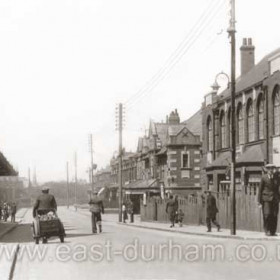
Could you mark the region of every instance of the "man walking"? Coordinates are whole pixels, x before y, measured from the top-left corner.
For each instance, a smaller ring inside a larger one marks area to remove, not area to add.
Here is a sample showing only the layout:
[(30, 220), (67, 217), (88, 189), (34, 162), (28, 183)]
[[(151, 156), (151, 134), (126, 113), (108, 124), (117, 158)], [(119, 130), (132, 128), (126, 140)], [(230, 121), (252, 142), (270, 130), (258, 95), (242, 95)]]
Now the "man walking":
[(172, 195), (170, 195), (168, 202), (167, 200), (166, 208), (166, 212), (168, 215), (169, 219), (171, 223), (170, 227), (174, 227), (175, 220), (176, 208), (177, 204), (176, 206), (176, 201), (174, 200)]
[(92, 214), (91, 218), (92, 224), (92, 233), (97, 233), (97, 224), (99, 227), (99, 233), (103, 232), (102, 231), (101, 218), (101, 213), (104, 214), (104, 210), (102, 198), (98, 197), (98, 193), (97, 191), (93, 191), (93, 197), (89, 200), (90, 210)]
[(261, 181), (258, 199), (259, 204), (262, 206), (263, 217), (264, 231), (267, 236), (276, 236), (277, 222), (279, 207), (279, 185), (278, 187), (279, 181), (278, 174), (273, 174), (273, 170), (275, 169), (275, 165), (271, 164), (267, 164), (265, 167), (266, 174), (262, 175)]
[(11, 222), (14, 223), (15, 223), (15, 217), (17, 209), (16, 203), (14, 201), (11, 206)]
[(211, 232), (211, 223), (212, 223), (217, 226), (217, 231), (220, 231), (220, 226), (218, 222), (216, 220), (216, 214), (218, 213), (218, 209), (216, 205), (216, 199), (211, 192), (210, 190), (206, 191), (205, 192), (207, 196), (206, 201), (206, 216), (207, 232)]

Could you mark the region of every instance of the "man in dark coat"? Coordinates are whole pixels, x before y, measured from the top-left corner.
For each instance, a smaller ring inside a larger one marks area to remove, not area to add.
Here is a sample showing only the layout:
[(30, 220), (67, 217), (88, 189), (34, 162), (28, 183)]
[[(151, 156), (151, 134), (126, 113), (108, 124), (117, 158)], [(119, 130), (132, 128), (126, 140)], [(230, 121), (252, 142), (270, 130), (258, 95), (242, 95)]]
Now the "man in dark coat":
[(278, 214), (279, 208), (279, 185), (278, 187), (279, 181), (278, 174), (272, 174), (275, 167), (273, 164), (267, 164), (265, 167), (266, 174), (262, 175), (261, 181), (258, 198), (258, 202), (262, 207), (263, 217), (263, 221), (265, 234), (269, 236), (269, 235), (274, 236), (276, 235), (277, 223)]
[(14, 201), (11, 206), (11, 222), (14, 223), (15, 223), (15, 217), (17, 209), (16, 203)]
[(42, 192), (42, 193), (37, 199), (33, 208), (33, 217), (35, 218), (37, 210), (39, 214), (46, 214), (52, 209), (57, 210), (57, 204), (55, 199), (53, 195), (49, 194), (49, 188), (47, 187), (43, 187)]
[(172, 195), (171, 194), (166, 204), (166, 212), (168, 215), (169, 219), (171, 223), (170, 227), (174, 227), (176, 211), (176, 201), (174, 200)]
[(220, 231), (220, 226), (218, 222), (216, 220), (216, 214), (218, 213), (218, 209), (216, 205), (216, 199), (211, 192), (209, 190), (205, 192), (207, 196), (206, 199), (206, 216), (207, 232), (211, 232), (211, 224), (212, 222), (215, 226), (216, 225), (218, 231)]
[(99, 226), (99, 230), (100, 234), (102, 232), (101, 217), (101, 213), (104, 214), (104, 208), (102, 199), (99, 196), (98, 198), (98, 193), (97, 191), (93, 191), (93, 195), (89, 202), (90, 208), (90, 210), (92, 214), (91, 218), (92, 224), (92, 233), (97, 233), (97, 225)]

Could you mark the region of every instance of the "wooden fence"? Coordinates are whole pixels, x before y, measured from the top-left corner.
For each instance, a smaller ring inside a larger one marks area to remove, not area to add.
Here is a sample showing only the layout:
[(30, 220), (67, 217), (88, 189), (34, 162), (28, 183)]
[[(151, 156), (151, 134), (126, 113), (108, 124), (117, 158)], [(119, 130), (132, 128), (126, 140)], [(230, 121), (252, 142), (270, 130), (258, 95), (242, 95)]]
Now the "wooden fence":
[[(247, 188), (246, 191), (236, 191), (236, 219), (237, 229), (241, 230), (262, 231), (263, 229), (263, 223), (261, 210), (258, 206), (257, 199), (258, 191), (255, 189), (252, 191)], [(206, 216), (205, 197), (203, 194), (196, 197), (190, 196), (187, 198), (178, 198), (179, 207), (184, 213), (184, 224), (199, 225), (205, 224)], [(149, 198), (145, 206), (141, 202), (141, 221), (148, 221), (169, 222), (168, 217), (165, 211), (166, 207), (166, 201), (159, 198)], [(220, 193), (214, 194), (216, 198), (219, 211), (217, 218), (222, 228), (231, 228), (231, 211), (232, 207), (231, 198), (228, 192), (224, 193)], [(278, 230), (280, 230), (280, 221), (278, 221)]]

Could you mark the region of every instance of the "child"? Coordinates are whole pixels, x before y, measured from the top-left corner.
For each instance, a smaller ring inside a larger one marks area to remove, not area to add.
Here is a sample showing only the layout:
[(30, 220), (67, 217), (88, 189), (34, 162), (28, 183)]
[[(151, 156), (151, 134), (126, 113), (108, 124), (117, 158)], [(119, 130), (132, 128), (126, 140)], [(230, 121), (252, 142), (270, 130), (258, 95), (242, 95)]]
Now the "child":
[(183, 225), (183, 222), (184, 214), (182, 210), (180, 209), (179, 208), (178, 217), (178, 222), (180, 227), (184, 226)]

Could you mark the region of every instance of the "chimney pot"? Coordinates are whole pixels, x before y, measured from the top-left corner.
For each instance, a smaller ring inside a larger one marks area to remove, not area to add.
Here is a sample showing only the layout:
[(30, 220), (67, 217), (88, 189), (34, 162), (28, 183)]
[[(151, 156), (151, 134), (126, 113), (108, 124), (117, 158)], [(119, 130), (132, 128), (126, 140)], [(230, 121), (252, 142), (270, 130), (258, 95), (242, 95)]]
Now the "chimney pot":
[(252, 44), (252, 38), (243, 38), (243, 44), (240, 48), (241, 56), (241, 76), (245, 74), (251, 70), (254, 67), (255, 63), (255, 51), (254, 53), (255, 48)]

